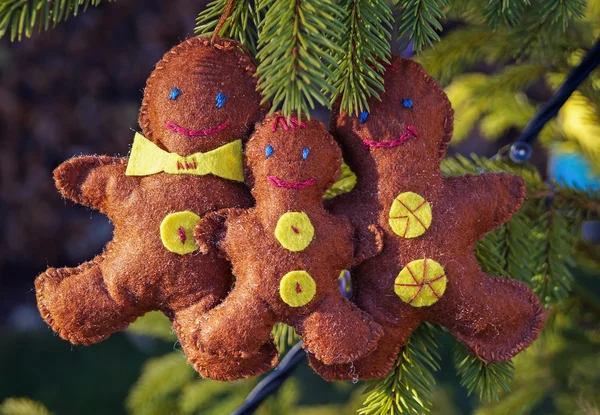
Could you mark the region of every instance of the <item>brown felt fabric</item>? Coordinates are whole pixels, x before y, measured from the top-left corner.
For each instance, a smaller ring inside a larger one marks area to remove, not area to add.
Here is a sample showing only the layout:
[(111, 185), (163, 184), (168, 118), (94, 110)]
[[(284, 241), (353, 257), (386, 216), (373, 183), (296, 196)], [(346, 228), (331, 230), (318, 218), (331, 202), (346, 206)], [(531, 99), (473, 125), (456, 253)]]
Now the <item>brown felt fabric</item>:
[[(397, 352), (415, 328), (423, 321), (438, 323), (446, 327), (475, 354), (483, 360), (492, 362), (508, 360), (531, 343), (544, 323), (546, 315), (534, 293), (524, 283), (490, 276), (483, 273), (474, 256), (474, 244), (486, 233), (506, 222), (519, 207), (526, 195), (522, 178), (507, 174), (486, 174), (447, 178), (442, 177), (439, 166), (452, 132), (453, 114), (449, 101), (437, 83), (426, 74), (418, 63), (393, 56), (391, 67), (385, 73), (385, 92), (380, 103), (376, 98), (369, 101), (370, 113), (365, 124), (345, 113), (335, 115), (330, 127), (342, 147), (345, 159), (359, 178), (354, 192), (334, 199), (331, 210), (336, 214), (345, 214), (364, 227), (374, 222), (384, 230), (384, 250), (380, 255), (363, 263), (352, 270), (355, 303), (386, 329), (378, 349), (366, 357), (348, 365), (328, 366), (311, 359), (316, 370), (327, 379), (378, 378), (385, 376), (392, 368)], [(394, 280), (402, 268), (412, 261), (425, 258), (433, 259), (443, 266), (448, 280), (446, 291), (438, 302), (430, 306), (417, 308), (402, 302), (394, 292)], [(388, 223), (390, 205), (401, 192), (416, 192), (431, 204), (433, 215), (431, 226), (423, 235), (413, 239), (402, 238), (394, 233)], [(411, 125), (419, 135), (391, 148), (368, 147), (363, 141), (390, 142), (404, 134)], [(405, 108), (402, 103), (404, 99), (412, 99), (413, 108)]]
[[(279, 321), (292, 325), (303, 338), (305, 347), (320, 360), (328, 364), (346, 362), (365, 355), (374, 349), (381, 334), (381, 328), (366, 314), (342, 297), (338, 287), (337, 279), (341, 271), (355, 263), (355, 253), (372, 251), (358, 246), (378, 238), (355, 238), (352, 226), (346, 218), (333, 216), (325, 211), (322, 205), (322, 196), (338, 176), (341, 163), (341, 152), (322, 124), (315, 120), (306, 122), (305, 129), (300, 126), (286, 130), (281, 126), (272, 131), (277, 114), (263, 121), (257, 128), (246, 148), (248, 172), (253, 183), (252, 192), (256, 200), (256, 207), (248, 210), (229, 210), (213, 214), (196, 227), (197, 242), (205, 250), (217, 246), (231, 262), (236, 280), (234, 289), (223, 302), (206, 314), (200, 316), (196, 340), (200, 349), (215, 356), (254, 357), (266, 345), (272, 344), (271, 330), (274, 323)], [(287, 251), (276, 239), (274, 233), (278, 219), (286, 212), (306, 212), (314, 228), (314, 238), (308, 247), (298, 252)], [(316, 282), (316, 295), (307, 305), (293, 308), (284, 302), (280, 295), (280, 279), (291, 270), (306, 270)], [(288, 182), (302, 182), (314, 177), (317, 181), (314, 185), (301, 189), (276, 188), (266, 177), (275, 176)], [(229, 371), (215, 377), (230, 380), (255, 374), (255, 370), (251, 372), (241, 371), (233, 375)], [(265, 150), (269, 144), (273, 147), (273, 154), (266, 159)], [(311, 151), (306, 160), (302, 160), (302, 150), (306, 147)]]
[[(204, 255), (199, 252), (183, 255), (170, 252), (163, 245), (159, 231), (162, 220), (172, 212), (191, 211), (201, 216), (216, 210), (231, 207), (250, 207), (254, 202), (245, 184), (209, 175), (203, 176), (158, 174), (140, 177), (125, 176), (127, 159), (102, 156), (85, 156), (71, 159), (60, 165), (54, 172), (57, 187), (66, 198), (98, 210), (107, 215), (114, 224), (114, 237), (100, 256), (76, 268), (49, 269), (38, 277), (35, 283), (39, 308), (43, 317), (60, 336), (74, 343), (87, 344), (95, 343), (124, 328), (137, 317), (151, 310), (161, 310), (171, 318), (190, 361), (202, 374), (210, 374), (210, 369), (201, 367), (212, 357), (202, 355), (185, 337), (196, 323), (197, 316), (217, 304), (231, 288), (232, 280), (230, 265), (213, 253)], [(232, 141), (246, 138), (255, 122), (265, 114), (255, 89), (254, 65), (236, 42), (221, 39), (212, 47), (207, 39), (188, 39), (169, 51), (157, 65), (147, 84), (140, 119), (145, 135), (167, 151), (186, 155), (199, 151), (207, 151)], [(175, 133), (164, 126), (166, 121), (172, 121), (191, 129), (200, 129), (229, 121), (229, 126), (219, 133), (202, 137), (190, 137)], [(220, 91), (227, 95), (225, 105), (220, 109), (215, 106), (215, 96)], [(177, 100), (169, 100), (169, 92), (175, 86), (182, 91)], [(214, 362), (221, 368), (224, 363)]]

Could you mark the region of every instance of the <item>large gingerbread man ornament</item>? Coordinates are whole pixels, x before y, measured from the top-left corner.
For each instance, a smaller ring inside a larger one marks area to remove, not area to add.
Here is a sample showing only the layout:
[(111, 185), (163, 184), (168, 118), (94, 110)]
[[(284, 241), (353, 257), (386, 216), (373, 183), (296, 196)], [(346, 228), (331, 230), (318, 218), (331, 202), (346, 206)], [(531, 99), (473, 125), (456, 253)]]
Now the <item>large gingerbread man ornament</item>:
[[(114, 236), (101, 255), (75, 268), (49, 269), (38, 277), (35, 283), (39, 309), (46, 322), (63, 338), (75, 344), (95, 343), (124, 328), (138, 317), (151, 310), (160, 310), (171, 318), (191, 361), (199, 360), (199, 352), (184, 341), (197, 315), (211, 308), (227, 294), (232, 283), (229, 263), (213, 254), (200, 254), (193, 238), (193, 227), (208, 212), (228, 207), (247, 207), (252, 205), (252, 197), (243, 182), (242, 144), (256, 121), (264, 116), (254, 78), (255, 66), (239, 44), (229, 40), (217, 40), (213, 46), (208, 39), (193, 38), (183, 42), (165, 54), (148, 80), (139, 118), (140, 125), (145, 135), (136, 134), (130, 159), (104, 156), (81, 156), (64, 162), (53, 172), (57, 187), (65, 197), (106, 214), (114, 224)], [(204, 360), (203, 364), (219, 365), (224, 362)]]
[[(319, 360), (328, 364), (349, 362), (365, 355), (374, 349), (382, 333), (381, 328), (367, 315), (342, 296), (337, 282), (341, 271), (378, 252), (377, 231), (371, 227), (361, 238), (345, 217), (335, 217), (325, 211), (322, 202), (323, 195), (339, 175), (341, 164), (341, 151), (322, 123), (314, 120), (301, 123), (292, 118), (289, 124), (282, 116), (274, 115), (260, 124), (247, 145), (246, 156), (256, 207), (248, 210), (227, 210), (209, 216), (196, 227), (197, 242), (204, 250), (216, 246), (231, 261), (236, 278), (235, 287), (223, 302), (199, 318), (195, 341), (203, 351), (226, 358), (230, 356), (252, 357), (262, 353), (266, 363), (271, 364), (276, 352), (270, 335), (275, 322), (283, 322), (294, 327), (304, 340), (304, 346)], [(232, 368), (214, 377), (225, 381), (254, 374)]]
[(439, 166), (452, 134), (453, 114), (450, 103), (439, 85), (414, 61), (394, 57), (385, 74), (385, 91), (380, 102), (374, 99), (369, 101), (370, 111), (354, 118), (343, 112), (332, 119), (332, 130), (343, 149), (345, 159), (358, 176), (356, 189), (334, 200), (333, 212), (350, 216), (355, 223), (377, 223), (384, 231), (384, 249), (380, 255), (363, 263), (352, 270), (355, 302), (381, 325), (385, 332), (376, 351), (351, 365), (326, 366), (313, 357), (313, 364), (326, 379), (381, 378), (391, 371), (400, 349), (414, 329), (422, 322), (427, 321), (443, 325), (483, 361), (495, 362), (508, 360), (531, 343), (545, 322), (546, 314), (534, 293), (522, 282), (489, 276), (483, 273), (474, 255), (475, 243), (488, 232), (505, 223), (520, 206), (525, 196), (524, 181), (519, 177), (508, 174), (482, 174), (447, 178), (442, 176)]

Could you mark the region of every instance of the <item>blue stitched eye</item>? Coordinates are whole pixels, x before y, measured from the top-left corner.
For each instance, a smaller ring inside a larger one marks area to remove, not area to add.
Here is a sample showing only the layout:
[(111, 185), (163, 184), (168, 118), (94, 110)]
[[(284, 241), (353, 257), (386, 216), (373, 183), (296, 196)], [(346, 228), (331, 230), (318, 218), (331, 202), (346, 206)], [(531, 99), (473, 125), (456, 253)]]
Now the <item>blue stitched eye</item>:
[(366, 122), (369, 115), (369, 112), (365, 110), (366, 111), (361, 112), (360, 117), (360, 122), (364, 124)]
[(268, 158), (271, 156), (274, 150), (273, 146), (269, 145), (267, 145), (265, 149), (265, 157)]
[(178, 88), (174, 87), (170, 92), (169, 97), (170, 100), (176, 100), (181, 93), (181, 92)]
[(403, 107), (406, 108), (410, 109), (413, 108), (413, 103), (411, 99), (404, 99), (402, 102)]
[(226, 100), (226, 95), (221, 92), (219, 92), (216, 96), (216, 107), (218, 108), (222, 108)]
[(305, 160), (307, 159), (310, 153), (310, 149), (306, 147), (302, 149), (302, 159)]

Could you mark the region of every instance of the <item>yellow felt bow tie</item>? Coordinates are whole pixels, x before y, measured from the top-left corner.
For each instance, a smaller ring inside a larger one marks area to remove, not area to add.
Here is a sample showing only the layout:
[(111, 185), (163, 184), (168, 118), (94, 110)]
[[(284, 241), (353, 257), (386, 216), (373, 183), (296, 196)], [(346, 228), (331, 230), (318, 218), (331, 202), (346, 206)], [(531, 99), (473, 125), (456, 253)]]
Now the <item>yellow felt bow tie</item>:
[(170, 153), (160, 148), (140, 134), (136, 132), (126, 171), (126, 176), (145, 176), (164, 172), (168, 174), (178, 174), (203, 175), (212, 174), (216, 176), (235, 181), (243, 181), (242, 142), (237, 140), (205, 153), (198, 152), (185, 157), (174, 153)]

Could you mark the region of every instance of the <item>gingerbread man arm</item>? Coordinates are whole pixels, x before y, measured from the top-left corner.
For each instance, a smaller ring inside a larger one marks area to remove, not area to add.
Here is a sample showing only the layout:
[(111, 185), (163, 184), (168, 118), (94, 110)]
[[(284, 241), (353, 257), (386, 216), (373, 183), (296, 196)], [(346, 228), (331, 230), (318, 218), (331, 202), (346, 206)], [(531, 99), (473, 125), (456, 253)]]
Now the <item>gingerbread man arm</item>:
[(108, 201), (118, 200), (124, 197), (123, 192), (127, 192), (128, 186), (124, 186), (128, 180), (125, 174), (127, 159), (123, 158), (106, 156), (84, 156), (73, 158), (59, 165), (54, 171), (55, 184), (63, 196), (80, 204), (105, 212), (105, 207)]
[(354, 251), (353, 266), (359, 265), (361, 263), (376, 256), (382, 252), (384, 244), (383, 239), (383, 230), (377, 224), (370, 224), (368, 225), (355, 227), (354, 242)]
[(521, 177), (505, 173), (485, 173), (478, 175), (470, 175), (447, 178), (447, 184), (453, 189), (451, 194), (462, 195), (458, 200), (457, 212), (470, 212), (469, 218), (473, 221), (472, 226), (476, 233), (475, 237), (479, 239), (489, 232), (504, 224), (520, 207), (526, 195), (525, 183)]
[(221, 257), (225, 256), (222, 248), (222, 244), (226, 238), (227, 228), (227, 222), (230, 217), (241, 214), (244, 210), (237, 208), (227, 208), (215, 212), (211, 212), (203, 217), (194, 229), (194, 236), (196, 243), (203, 254), (216, 253)]

